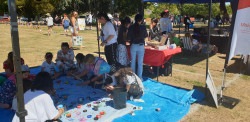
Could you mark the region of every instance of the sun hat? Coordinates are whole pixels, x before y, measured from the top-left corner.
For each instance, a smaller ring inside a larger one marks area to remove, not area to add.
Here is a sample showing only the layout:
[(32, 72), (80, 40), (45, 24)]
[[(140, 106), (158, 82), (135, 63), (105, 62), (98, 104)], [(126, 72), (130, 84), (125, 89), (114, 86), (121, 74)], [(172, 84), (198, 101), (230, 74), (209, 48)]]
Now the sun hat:
[(51, 16), (50, 13), (48, 13), (45, 15), (50, 17)]
[(99, 72), (97, 73), (101, 74), (108, 73), (110, 72), (110, 66), (107, 62), (103, 62), (100, 66)]

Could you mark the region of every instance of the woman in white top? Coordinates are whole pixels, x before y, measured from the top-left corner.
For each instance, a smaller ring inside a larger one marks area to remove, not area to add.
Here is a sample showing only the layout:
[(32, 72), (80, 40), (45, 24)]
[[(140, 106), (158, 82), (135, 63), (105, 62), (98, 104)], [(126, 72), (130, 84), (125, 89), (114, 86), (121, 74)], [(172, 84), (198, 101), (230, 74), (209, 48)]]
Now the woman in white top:
[(97, 19), (98, 17), (98, 22), (99, 22), (104, 25), (102, 30), (103, 34), (103, 38), (102, 41), (101, 46), (105, 46), (104, 48), (105, 56), (109, 65), (116, 64), (117, 62), (116, 57), (117, 41), (117, 35), (115, 29), (108, 16), (107, 13), (101, 12), (99, 14), (98, 12)]
[[(47, 120), (55, 120), (59, 118), (64, 111), (64, 109), (62, 108), (58, 108), (58, 111), (56, 108), (49, 94), (52, 94), (54, 91), (53, 85), (53, 81), (50, 76), (49, 73), (45, 72), (41, 72), (38, 74), (37, 75), (33, 85), (32, 86), (31, 90), (27, 91), (24, 95), (25, 109), (26, 109), (28, 114), (25, 117), (25, 121), (28, 122), (44, 122)], [(18, 122), (20, 121), (16, 114), (11, 122)]]
[(49, 13), (47, 13), (46, 16), (47, 16), (46, 20), (48, 28), (48, 36), (50, 36), (52, 32), (53, 24), (53, 19)]

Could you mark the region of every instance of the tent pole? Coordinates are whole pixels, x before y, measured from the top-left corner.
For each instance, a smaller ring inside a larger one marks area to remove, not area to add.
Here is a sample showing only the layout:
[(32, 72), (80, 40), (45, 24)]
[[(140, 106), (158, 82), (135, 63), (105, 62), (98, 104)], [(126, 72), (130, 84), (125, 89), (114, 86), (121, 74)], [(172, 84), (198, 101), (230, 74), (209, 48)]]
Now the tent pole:
[(96, 22), (97, 36), (98, 48), (98, 52), (100, 58), (100, 44), (99, 39), (100, 41), (99, 36), (99, 29), (97, 15), (97, 8), (96, 4), (97, 6), (96, 0), (94, 0), (95, 8), (95, 12), (94, 10), (95, 14)]
[[(210, 26), (211, 22), (210, 24), (211, 18), (211, 12), (212, 4), (212, 0), (210, 0), (209, 3), (209, 11), (208, 26), (208, 30), (207, 45), (207, 54), (206, 69), (206, 80), (208, 75), (208, 71), (209, 67), (208, 69), (209, 57), (209, 51), (208, 53), (210, 42)], [(207, 85), (206, 83), (205, 90), (206, 88), (205, 93), (207, 97)]]
[(18, 110), (16, 113), (19, 118), (20, 118), (20, 122), (25, 122), (25, 117), (27, 114), (27, 110), (26, 112), (24, 104), (23, 87), (22, 74), (21, 69), (20, 52), (19, 38), (18, 29), (17, 19), (16, 6), (15, 0), (8, 0), (8, 7), (11, 18), (10, 20), (11, 30), (12, 49), (13, 50), (14, 66), (16, 82), (17, 93), (17, 100)]
[(223, 99), (223, 91), (225, 87), (225, 81), (226, 73), (226, 69), (228, 65), (229, 59), (228, 61), (230, 50), (231, 44), (233, 33), (235, 22), (237, 12), (239, 0), (234, 0), (231, 2), (232, 14), (233, 12), (232, 18), (230, 30), (229, 40), (227, 46), (226, 53), (226, 57), (224, 67), (224, 71), (222, 83), (221, 90), (221, 92), (219, 100), (219, 104), (222, 105)]
[(181, 22), (182, 10), (182, 2), (181, 5), (181, 11), (179, 19), (180, 19), (179, 24), (179, 37), (180, 35), (180, 28), (181, 24), (180, 26)]

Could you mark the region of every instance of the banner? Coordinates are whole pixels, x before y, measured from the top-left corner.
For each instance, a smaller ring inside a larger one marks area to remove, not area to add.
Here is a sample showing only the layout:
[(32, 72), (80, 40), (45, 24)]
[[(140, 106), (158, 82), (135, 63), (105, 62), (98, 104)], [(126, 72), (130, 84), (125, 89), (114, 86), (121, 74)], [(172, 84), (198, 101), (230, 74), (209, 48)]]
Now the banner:
[(248, 0), (239, 0), (238, 8), (236, 17), (235, 22), (232, 39), (230, 52), (229, 56), (229, 60), (230, 60), (236, 55), (244, 55), (242, 56), (250, 55), (250, 47), (249, 49), (250, 43), (250, 15), (249, 17), (250, 9), (250, 1)]

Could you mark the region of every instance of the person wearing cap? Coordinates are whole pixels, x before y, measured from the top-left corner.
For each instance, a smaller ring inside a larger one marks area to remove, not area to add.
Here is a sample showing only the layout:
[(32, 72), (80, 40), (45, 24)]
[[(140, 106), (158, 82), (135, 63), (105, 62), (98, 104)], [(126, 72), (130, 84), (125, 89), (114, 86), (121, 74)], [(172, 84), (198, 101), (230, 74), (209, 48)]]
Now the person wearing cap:
[[(13, 99), (16, 93), (16, 83), (15, 74), (12, 74), (3, 84), (1, 87), (0, 96), (0, 108), (9, 108), (11, 106), (12, 102)], [(22, 74), (22, 78), (24, 79), (28, 78), (30, 71), (28, 66), (27, 65), (23, 65), (21, 66)]]
[(64, 30), (66, 37), (68, 35), (69, 25), (70, 22), (67, 16), (68, 15), (64, 15), (64, 20), (63, 18), (62, 22), (64, 29)]
[[(78, 84), (76, 84), (80, 86), (83, 85), (88, 85), (88, 84), (92, 85), (93, 88), (95, 85), (96, 84), (101, 84), (101, 82), (98, 82), (103, 80), (103, 77), (104, 73), (109, 73), (110, 71), (110, 65), (103, 59), (99, 57), (95, 57), (95, 56), (91, 54), (87, 54), (84, 60), (85, 64), (85, 71), (80, 75), (79, 75), (77, 79), (79, 79), (84, 76), (89, 75), (90, 78), (85, 82)], [(91, 75), (93, 76), (90, 76)]]
[[(105, 79), (104, 88), (105, 89), (113, 90), (115, 87), (119, 87), (123, 88), (127, 90), (127, 98), (131, 100), (134, 99), (140, 99), (141, 97), (144, 93), (144, 87), (141, 79), (133, 72), (131, 68), (127, 67), (123, 67), (118, 70)], [(112, 95), (108, 95), (111, 97), (112, 99)]]
[[(3, 68), (5, 71), (7, 77), (9, 77), (14, 74), (14, 65), (13, 56), (13, 52), (9, 52), (8, 55), (8, 56), (7, 60), (3, 62)], [(22, 57), (21, 59), (21, 65), (25, 64), (24, 63), (24, 61)]]
[(127, 37), (128, 28), (129, 28), (131, 21), (129, 17), (125, 17), (121, 22), (121, 24), (119, 28), (117, 42), (118, 40), (117, 55), (117, 61), (122, 65), (127, 66), (129, 64), (129, 60), (126, 47)]
[(169, 11), (161, 13), (161, 18), (159, 22), (160, 26), (160, 31), (161, 29), (162, 34), (166, 34), (171, 32), (172, 30), (172, 24), (170, 19), (169, 18)]
[(99, 22), (103, 25), (104, 25), (102, 30), (103, 34), (103, 36), (101, 37), (103, 37), (102, 41), (101, 46), (104, 46), (104, 50), (105, 56), (109, 65), (111, 65), (117, 63), (116, 53), (117, 49), (117, 35), (114, 27), (112, 23), (111, 24), (111, 20), (108, 16), (107, 13), (103, 12), (99, 12), (97, 16), (98, 22)]
[[(148, 36), (146, 28), (146, 26), (142, 24), (143, 20), (143, 16), (141, 14), (137, 14), (135, 17), (135, 23), (129, 27), (127, 36), (127, 40), (130, 42), (131, 46), (130, 45), (131, 61), (131, 67), (136, 74), (141, 78), (142, 78), (143, 66), (143, 62), (145, 50), (144, 45), (145, 47), (145, 38), (149, 37)], [(138, 64), (137, 73), (136, 70), (136, 58)]]
[(48, 36), (50, 36), (52, 32), (53, 25), (54, 23), (53, 24), (53, 19), (49, 13), (47, 13), (46, 16), (47, 16), (46, 20), (48, 28)]

